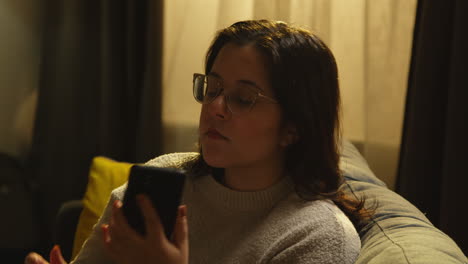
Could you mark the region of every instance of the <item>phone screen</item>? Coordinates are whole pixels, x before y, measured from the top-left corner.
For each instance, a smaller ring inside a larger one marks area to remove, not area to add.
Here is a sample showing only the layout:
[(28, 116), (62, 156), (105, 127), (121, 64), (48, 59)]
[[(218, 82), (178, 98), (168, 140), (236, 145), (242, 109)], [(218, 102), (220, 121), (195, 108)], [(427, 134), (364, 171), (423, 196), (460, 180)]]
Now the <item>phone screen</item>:
[(178, 206), (180, 205), (183, 188), (185, 181), (185, 174), (180, 170), (168, 168), (163, 168), (135, 165), (131, 167), (127, 188), (124, 196), (122, 209), (129, 225), (142, 235), (146, 234), (145, 226), (143, 217), (141, 210), (136, 201), (136, 195), (141, 194), (146, 194), (151, 201), (159, 216), (166, 235), (170, 240), (172, 234), (177, 214)]

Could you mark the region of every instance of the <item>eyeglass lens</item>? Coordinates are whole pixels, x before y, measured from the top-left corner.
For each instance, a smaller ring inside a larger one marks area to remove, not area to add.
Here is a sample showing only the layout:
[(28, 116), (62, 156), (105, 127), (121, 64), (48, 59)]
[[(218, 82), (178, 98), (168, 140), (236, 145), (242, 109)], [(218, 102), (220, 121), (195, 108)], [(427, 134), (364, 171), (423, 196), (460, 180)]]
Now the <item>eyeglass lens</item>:
[(255, 102), (258, 95), (249, 84), (239, 83), (231, 90), (227, 92), (222, 86), (222, 83), (220, 79), (214, 76), (209, 76), (199, 75), (195, 77), (194, 84), (195, 88), (194, 95), (196, 100), (204, 104), (208, 104), (212, 102), (223, 91), (228, 108), (234, 113), (241, 113), (250, 111), (251, 108)]

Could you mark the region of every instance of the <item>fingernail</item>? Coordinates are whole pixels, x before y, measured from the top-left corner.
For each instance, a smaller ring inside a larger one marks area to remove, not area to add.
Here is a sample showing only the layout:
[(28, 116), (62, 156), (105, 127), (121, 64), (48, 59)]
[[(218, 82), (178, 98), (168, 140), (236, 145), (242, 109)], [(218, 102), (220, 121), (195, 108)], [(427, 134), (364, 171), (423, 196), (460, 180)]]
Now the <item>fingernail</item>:
[(49, 257), (51, 260), (56, 258), (56, 257), (61, 255), (60, 246), (57, 244), (55, 244), (49, 254)]
[(108, 225), (107, 224), (103, 224), (102, 226), (101, 224), (101, 228), (103, 233), (104, 241), (107, 243), (109, 243), (111, 239), (110, 238), (108, 229)]
[(121, 208), (122, 206), (122, 202), (119, 200), (115, 200), (114, 202), (114, 206), (117, 208)]
[(180, 216), (182, 217), (186, 217), (187, 215), (187, 209), (186, 205), (181, 205), (180, 208), (179, 213), (180, 211)]

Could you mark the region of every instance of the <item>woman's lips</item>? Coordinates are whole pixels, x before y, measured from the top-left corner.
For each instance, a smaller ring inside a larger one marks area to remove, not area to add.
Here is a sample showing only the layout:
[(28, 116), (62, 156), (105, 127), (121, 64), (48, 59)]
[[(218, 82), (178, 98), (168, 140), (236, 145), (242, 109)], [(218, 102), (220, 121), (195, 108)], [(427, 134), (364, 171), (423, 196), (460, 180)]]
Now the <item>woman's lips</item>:
[(215, 129), (209, 129), (205, 134), (208, 138), (215, 139), (220, 139), (227, 140), (227, 138), (220, 133)]

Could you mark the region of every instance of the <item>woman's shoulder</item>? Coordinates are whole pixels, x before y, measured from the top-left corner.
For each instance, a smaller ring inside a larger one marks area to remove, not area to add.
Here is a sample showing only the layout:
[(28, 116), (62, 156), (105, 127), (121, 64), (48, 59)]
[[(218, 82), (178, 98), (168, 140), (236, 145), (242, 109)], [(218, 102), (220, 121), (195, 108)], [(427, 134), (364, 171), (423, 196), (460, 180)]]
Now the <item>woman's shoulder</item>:
[[(310, 201), (302, 199), (295, 193), (291, 193), (288, 197), (280, 202), (272, 212), (286, 221), (291, 222), (300, 222), (310, 227), (316, 225), (322, 225), (327, 222), (326, 226), (331, 226), (334, 228), (339, 225), (347, 225), (349, 220), (345, 215), (332, 201), (327, 199), (323, 200), (316, 200)], [(351, 226), (346, 226), (346, 228), (353, 227), (351, 223)]]
[(334, 258), (346, 260), (344, 263), (348, 263), (346, 259), (356, 259), (359, 253), (361, 245), (359, 236), (355, 228), (352, 223), (344, 213), (330, 200), (323, 200), (307, 201), (300, 198), (294, 193), (279, 203), (277, 207), (272, 211), (273, 222), (276, 222), (277, 228), (282, 228), (285, 232), (282, 236), (290, 241), (285, 243), (301, 245), (310, 249), (326, 252), (335, 252)]
[(176, 152), (178, 153), (173, 153), (162, 155), (148, 161), (145, 165), (151, 166), (162, 167), (173, 168), (177, 168), (184, 169), (188, 163), (193, 162), (199, 155), (199, 153), (195, 152)]
[(112, 189), (110, 200), (112, 201), (116, 200), (120, 200), (122, 201), (126, 190), (127, 188), (127, 182), (124, 183), (124, 184), (118, 187), (113, 190)]
[[(184, 169), (199, 156), (199, 153), (193, 152), (181, 152), (175, 153), (165, 154), (154, 158), (145, 163), (144, 165), (149, 166), (168, 168)], [(111, 198), (115, 200), (116, 199), (122, 200), (127, 186), (127, 182), (112, 191)]]

